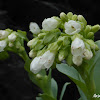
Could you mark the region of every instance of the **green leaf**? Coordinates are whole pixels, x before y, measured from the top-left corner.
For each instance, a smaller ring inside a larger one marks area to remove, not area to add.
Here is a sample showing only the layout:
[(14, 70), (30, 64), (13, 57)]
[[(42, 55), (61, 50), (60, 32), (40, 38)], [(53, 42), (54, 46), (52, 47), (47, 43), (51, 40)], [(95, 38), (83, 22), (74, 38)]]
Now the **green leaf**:
[(0, 60), (4, 60), (8, 58), (9, 56), (9, 54), (5, 51), (1, 52), (0, 53)]
[(66, 89), (66, 87), (71, 83), (66, 82), (63, 87), (61, 92), (60, 99), (61, 100), (62, 100), (64, 93)]
[(44, 94), (41, 95), (42, 99), (45, 100), (56, 100), (56, 99), (49, 95), (44, 93)]
[(80, 100), (84, 100), (81, 98), (77, 99)]
[(87, 100), (87, 98), (81, 89), (77, 86), (79, 92), (81, 97), (79, 100)]
[(44, 100), (40, 97), (36, 97), (36, 100)]
[(73, 67), (71, 67), (66, 64), (57, 64), (56, 66), (58, 70), (59, 71), (64, 74), (68, 76), (75, 84), (79, 86), (81, 90), (85, 93), (86, 96), (87, 93), (87, 89), (85, 84), (81, 81), (80, 82), (79, 75), (79, 74), (77, 70)]
[(52, 92), (54, 97), (57, 98), (58, 88), (57, 83), (52, 77), (51, 82), (51, 86)]

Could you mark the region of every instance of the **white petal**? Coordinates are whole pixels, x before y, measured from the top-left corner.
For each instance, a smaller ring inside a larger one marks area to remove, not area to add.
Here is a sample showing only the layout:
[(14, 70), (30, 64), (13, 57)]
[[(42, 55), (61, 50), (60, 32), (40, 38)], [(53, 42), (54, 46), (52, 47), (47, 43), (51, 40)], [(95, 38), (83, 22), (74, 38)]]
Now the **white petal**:
[(42, 59), (40, 60), (44, 63), (44, 67), (48, 69), (51, 67), (53, 63), (55, 58), (55, 54), (49, 51), (45, 52), (42, 56)]
[(12, 42), (16, 40), (17, 36), (15, 34), (11, 34), (8, 36), (8, 40)]
[(3, 41), (0, 41), (0, 52), (4, 51), (4, 47), (5, 48), (7, 44), (5, 40), (1, 40)]
[(35, 57), (31, 63), (30, 66), (30, 71), (31, 71), (35, 74), (37, 74), (42, 68), (43, 64), (40, 63), (40, 59), (43, 57), (39, 56), (41, 57)]
[(84, 53), (83, 54), (85, 59), (90, 60), (93, 56), (93, 54), (91, 50), (85, 49), (84, 48)]
[(2, 30), (0, 30), (0, 39), (2, 39), (6, 38), (9, 34), (9, 32)]
[(81, 30), (81, 25), (75, 21), (71, 20), (67, 22), (66, 21), (64, 25), (65, 29), (65, 33), (71, 35), (76, 34), (74, 33), (79, 33)]
[(73, 63), (78, 66), (80, 66), (82, 64), (82, 60), (83, 60), (81, 56), (73, 56)]
[(40, 29), (37, 23), (31, 22), (29, 26), (30, 31), (34, 34), (36, 34), (40, 33)]
[(52, 18), (46, 18), (48, 19), (44, 19), (43, 23), (42, 21), (42, 26), (44, 30), (49, 31), (54, 29), (57, 28), (58, 24), (58, 21), (56, 19)]
[(76, 39), (72, 42), (71, 47), (71, 53), (74, 55), (78, 56), (82, 56), (84, 51), (83, 51), (85, 47), (83, 40), (82, 40), (78, 38), (74, 38)]

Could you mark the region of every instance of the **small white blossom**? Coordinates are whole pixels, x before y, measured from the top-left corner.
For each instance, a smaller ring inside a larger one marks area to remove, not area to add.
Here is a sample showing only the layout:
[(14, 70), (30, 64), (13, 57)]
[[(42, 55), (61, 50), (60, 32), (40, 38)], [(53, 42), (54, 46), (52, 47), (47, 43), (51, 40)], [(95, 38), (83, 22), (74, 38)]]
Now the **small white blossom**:
[(31, 22), (29, 26), (30, 31), (34, 34), (36, 34), (40, 33), (40, 29), (37, 23), (33, 22)]
[(78, 66), (80, 66), (82, 63), (83, 58), (80, 56), (73, 56), (73, 60), (72, 58), (74, 64)]
[(42, 56), (36, 57), (35, 57), (31, 63), (30, 68), (31, 71), (35, 74), (36, 74), (42, 69), (49, 69), (52, 65), (54, 61), (55, 57), (55, 54), (50, 52), (51, 51), (49, 51), (45, 52)]
[(0, 52), (4, 51), (4, 47), (5, 48), (7, 44), (5, 40), (1, 40), (3, 41), (0, 41)]
[(16, 40), (17, 36), (15, 34), (11, 34), (8, 36), (8, 40), (12, 42)]
[(52, 18), (46, 18), (48, 19), (44, 19), (43, 23), (42, 21), (42, 26), (44, 30), (49, 31), (54, 29), (57, 28), (57, 27), (59, 23), (56, 19)]
[(90, 60), (93, 56), (93, 54), (91, 50), (85, 49), (84, 48), (84, 53), (83, 54), (85, 59)]
[(83, 40), (82, 40), (78, 38), (74, 38), (76, 39), (72, 42), (71, 47), (71, 51), (72, 55), (79, 56), (83, 56), (83, 54), (85, 46)]
[(65, 33), (71, 35), (76, 34), (74, 33), (79, 33), (81, 30), (81, 26), (78, 22), (71, 20), (67, 22), (66, 21), (64, 25), (65, 29)]
[(0, 30), (0, 39), (2, 39), (6, 38), (9, 34), (9, 32), (2, 30)]

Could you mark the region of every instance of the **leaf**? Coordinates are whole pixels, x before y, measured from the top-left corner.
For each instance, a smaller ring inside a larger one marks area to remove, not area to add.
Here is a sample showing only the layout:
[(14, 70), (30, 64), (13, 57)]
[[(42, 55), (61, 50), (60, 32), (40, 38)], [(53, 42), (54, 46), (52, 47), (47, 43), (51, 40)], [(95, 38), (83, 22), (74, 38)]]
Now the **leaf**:
[(62, 100), (64, 93), (66, 89), (66, 87), (71, 83), (66, 82), (63, 87), (61, 92), (60, 99), (61, 100)]
[(47, 94), (46, 95), (45, 93), (41, 95), (42, 99), (45, 100), (56, 100), (56, 99)]
[(54, 97), (57, 98), (58, 88), (57, 83), (52, 77), (51, 82), (51, 86), (52, 92)]
[(36, 100), (44, 100), (40, 97), (36, 97)]
[(85, 93), (86, 96), (87, 94), (87, 90), (86, 85), (82, 82), (81, 82), (79, 78), (79, 74), (77, 70), (73, 67), (71, 67), (66, 64), (57, 64), (56, 66), (58, 70), (59, 71), (64, 74), (68, 76), (75, 84), (79, 86), (81, 90)]
[(87, 100), (87, 98), (81, 89), (77, 86), (79, 92), (81, 97), (79, 100)]
[(5, 51), (1, 52), (0, 53), (0, 60), (4, 60), (8, 58), (9, 56), (9, 54)]

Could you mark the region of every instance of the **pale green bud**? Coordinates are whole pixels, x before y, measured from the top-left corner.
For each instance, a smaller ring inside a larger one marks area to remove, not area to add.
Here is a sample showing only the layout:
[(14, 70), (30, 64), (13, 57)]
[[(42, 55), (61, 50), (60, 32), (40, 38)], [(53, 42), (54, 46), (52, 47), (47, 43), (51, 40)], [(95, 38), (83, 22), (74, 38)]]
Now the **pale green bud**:
[(52, 52), (57, 52), (57, 51), (59, 48), (58, 44), (56, 43), (58, 42), (54, 42), (54, 43), (49, 44), (47, 50), (50, 50)]
[(68, 19), (67, 15), (63, 12), (61, 12), (60, 15), (61, 20), (67, 22), (68, 20)]
[(99, 30), (100, 30), (100, 25), (96, 25), (92, 26), (92, 27), (91, 31), (95, 33)]
[(29, 53), (29, 57), (34, 58), (37, 54), (37, 52), (32, 49)]
[(16, 42), (16, 47), (18, 50), (21, 46), (21, 43), (19, 42), (20, 41)]
[(40, 33), (38, 36), (39, 39), (41, 39), (47, 34), (45, 33)]
[(68, 54), (67, 50), (65, 48), (64, 50), (60, 50), (58, 56), (59, 61), (61, 61), (65, 59), (65, 58)]
[(19, 51), (22, 52), (25, 50), (23, 46), (20, 46)]
[(86, 25), (87, 25), (87, 21), (85, 19), (82, 15), (78, 15), (78, 21), (85, 23), (83, 24)]
[(67, 15), (68, 19), (72, 19), (73, 14), (74, 13), (71, 12), (67, 13)]
[(98, 47), (93, 40), (86, 40), (86, 42), (90, 45), (91, 49), (98, 50)]
[(37, 73), (36, 78), (40, 80), (42, 79), (42, 76), (39, 74), (38, 75)]
[(37, 44), (38, 40), (38, 38), (35, 38), (31, 40), (27, 43), (28, 48), (29, 47), (33, 47)]
[(93, 32), (89, 32), (87, 35), (87, 38), (93, 38), (94, 34)]
[(84, 31), (85, 33), (86, 34), (90, 32), (91, 30), (91, 26), (89, 25), (87, 25)]
[(10, 46), (8, 47), (13, 47), (15, 45), (11, 42), (10, 41), (8, 45)]
[(77, 15), (75, 13), (72, 17), (72, 20), (76, 21), (77, 19)]
[(72, 59), (73, 57), (71, 53), (69, 53), (67, 58), (66, 61), (69, 66), (72, 66), (73, 63)]

